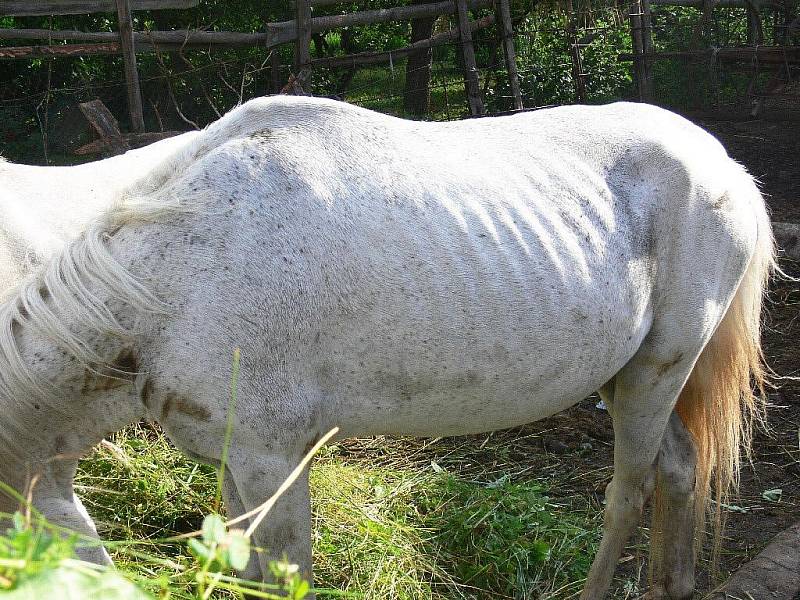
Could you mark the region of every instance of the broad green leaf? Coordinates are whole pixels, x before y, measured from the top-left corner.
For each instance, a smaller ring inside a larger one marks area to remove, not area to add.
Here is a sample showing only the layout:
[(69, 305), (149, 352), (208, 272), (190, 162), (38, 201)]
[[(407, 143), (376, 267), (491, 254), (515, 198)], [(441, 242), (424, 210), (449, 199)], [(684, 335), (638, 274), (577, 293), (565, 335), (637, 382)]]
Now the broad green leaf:
[(300, 580), (295, 586), (292, 592), (294, 600), (303, 600), (308, 593), (310, 588), (309, 583), (305, 580)]
[(200, 560), (204, 562), (211, 560), (213, 554), (209, 547), (202, 542), (194, 538), (190, 538), (188, 541), (188, 545), (191, 552)]
[(152, 596), (139, 588), (112, 569), (100, 569), (79, 561), (64, 561), (60, 566), (42, 571), (36, 575), (22, 578), (13, 590), (2, 592), (3, 600), (34, 600), (54, 598), (61, 600), (84, 600), (91, 599), (114, 600), (153, 600)]
[(219, 515), (211, 513), (205, 517), (202, 525), (203, 539), (208, 543), (222, 543), (226, 534), (226, 527), (222, 519)]
[(243, 532), (239, 531), (231, 531), (228, 536), (226, 542), (227, 546), (227, 561), (230, 566), (239, 571), (244, 570), (247, 566), (250, 555), (250, 543), (248, 538), (244, 536)]

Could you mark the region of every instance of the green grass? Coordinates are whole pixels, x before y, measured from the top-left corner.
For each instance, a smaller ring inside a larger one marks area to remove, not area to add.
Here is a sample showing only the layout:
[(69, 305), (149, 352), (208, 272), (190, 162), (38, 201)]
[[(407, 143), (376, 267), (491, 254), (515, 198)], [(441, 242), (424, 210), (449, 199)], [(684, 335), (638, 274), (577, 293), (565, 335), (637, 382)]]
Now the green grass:
[[(599, 513), (553, 500), (548, 495), (547, 482), (531, 478), (508, 445), (508, 438), (487, 438), (488, 443), (469, 437), (427, 442), (378, 438), (346, 442), (324, 449), (312, 468), (315, 570), (317, 587), (340, 590), (365, 599), (411, 599), (568, 598), (578, 592), (599, 540)], [(193, 598), (192, 582), (179, 567), (191, 560), (185, 545), (161, 543), (162, 538), (199, 529), (204, 516), (213, 511), (217, 475), (212, 468), (193, 463), (172, 447), (160, 432), (145, 425), (124, 430), (82, 462), (76, 484), (104, 539), (122, 542), (110, 546), (116, 563), (135, 580), (145, 583), (151, 591), (163, 594), (169, 588), (172, 598)], [(233, 597), (217, 591), (213, 597)]]
[[(363, 68), (358, 70), (350, 84), (344, 98), (348, 102), (376, 111), (401, 117), (412, 118), (403, 107), (403, 94), (405, 83), (405, 63), (398, 61), (393, 70), (383, 67)], [(434, 62), (431, 72), (430, 101), (430, 110), (426, 120), (442, 121), (460, 118), (468, 114), (463, 76), (452, 63)]]

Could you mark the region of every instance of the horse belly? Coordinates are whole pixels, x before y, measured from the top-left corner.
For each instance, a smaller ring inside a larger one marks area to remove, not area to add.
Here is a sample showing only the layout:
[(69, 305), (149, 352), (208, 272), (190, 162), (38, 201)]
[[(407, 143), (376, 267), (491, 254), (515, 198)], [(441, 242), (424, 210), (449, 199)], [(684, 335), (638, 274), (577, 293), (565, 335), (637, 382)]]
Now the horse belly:
[(426, 436), (469, 434), (514, 426), (538, 420), (575, 404), (609, 381), (636, 352), (650, 325), (644, 298), (631, 294), (626, 305), (619, 294), (587, 289), (498, 296), (488, 293), (471, 301), (445, 294), (404, 299), (403, 293), (394, 288), (392, 296), (386, 296), (383, 310), (357, 316), (337, 335), (333, 330), (324, 338), (314, 374), (328, 404), (333, 424), (343, 427), (346, 435), (392, 434)]

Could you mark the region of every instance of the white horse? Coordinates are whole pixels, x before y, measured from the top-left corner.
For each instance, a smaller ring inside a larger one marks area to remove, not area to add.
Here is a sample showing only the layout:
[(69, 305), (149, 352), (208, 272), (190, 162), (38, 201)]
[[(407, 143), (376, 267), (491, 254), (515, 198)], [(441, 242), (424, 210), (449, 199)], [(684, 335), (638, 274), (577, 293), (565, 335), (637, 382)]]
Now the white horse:
[[(749, 414), (761, 410), (750, 384), (761, 379), (759, 328), (761, 297), (774, 257), (770, 225), (761, 195), (752, 180), (707, 133), (669, 112), (641, 104), (559, 108), (507, 117), (448, 123), (409, 122), (322, 99), (277, 97), (249, 102), (215, 123), (121, 194), (117, 203), (15, 289), (0, 309), (0, 479), (21, 489), (29, 472), (39, 474), (32, 501), (57, 523), (74, 521), (71, 472), (53, 469), (55, 456), (78, 456), (109, 432), (141, 417), (158, 421), (177, 446), (200, 460), (218, 464), (223, 446), (232, 350), (242, 347), (241, 383), (226, 478), (226, 499), (233, 514), (251, 509), (270, 496), (320, 435), (338, 425), (341, 437), (386, 434), (429, 436), (468, 434), (527, 423), (557, 412), (599, 389), (615, 422), (614, 477), (608, 488), (604, 536), (582, 597), (601, 598), (610, 585), (615, 565), (653, 487), (661, 491), (662, 545), (653, 596), (686, 599), (694, 587), (694, 524), (714, 477), (719, 495), (736, 479), (740, 449), (749, 442)], [(287, 555), (311, 578), (310, 512), (307, 476), (285, 494), (255, 534), (262, 570), (268, 557)], [(14, 510), (15, 502), (3, 500), (0, 511)]]

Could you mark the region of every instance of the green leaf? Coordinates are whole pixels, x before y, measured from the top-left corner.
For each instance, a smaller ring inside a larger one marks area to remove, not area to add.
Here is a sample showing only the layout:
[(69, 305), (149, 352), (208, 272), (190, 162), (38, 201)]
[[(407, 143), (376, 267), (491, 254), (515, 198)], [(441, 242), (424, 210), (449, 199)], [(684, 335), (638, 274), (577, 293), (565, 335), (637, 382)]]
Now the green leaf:
[(57, 597), (67, 600), (91, 599), (116, 600), (153, 600), (152, 596), (139, 588), (112, 569), (98, 569), (94, 566), (78, 561), (68, 561), (53, 569), (46, 569), (33, 576), (21, 578), (15, 589), (3, 592), (3, 600), (24, 600), (53, 598)]
[(776, 488), (774, 489), (770, 489), (763, 491), (761, 495), (763, 499), (772, 502), (780, 502), (782, 495), (782, 488)]
[(296, 584), (293, 590), (292, 597), (296, 600), (303, 600), (308, 593), (310, 588), (309, 583), (305, 580), (299, 580)]
[(227, 545), (227, 561), (230, 566), (237, 570), (241, 571), (246, 568), (250, 557), (250, 540), (240, 531), (231, 531), (226, 541)]
[(191, 552), (200, 560), (204, 562), (210, 560), (213, 556), (211, 549), (207, 547), (204, 543), (191, 537), (188, 541), (188, 545)]
[(211, 513), (205, 517), (202, 525), (203, 539), (208, 543), (222, 543), (226, 535), (226, 527), (222, 519), (219, 515)]

